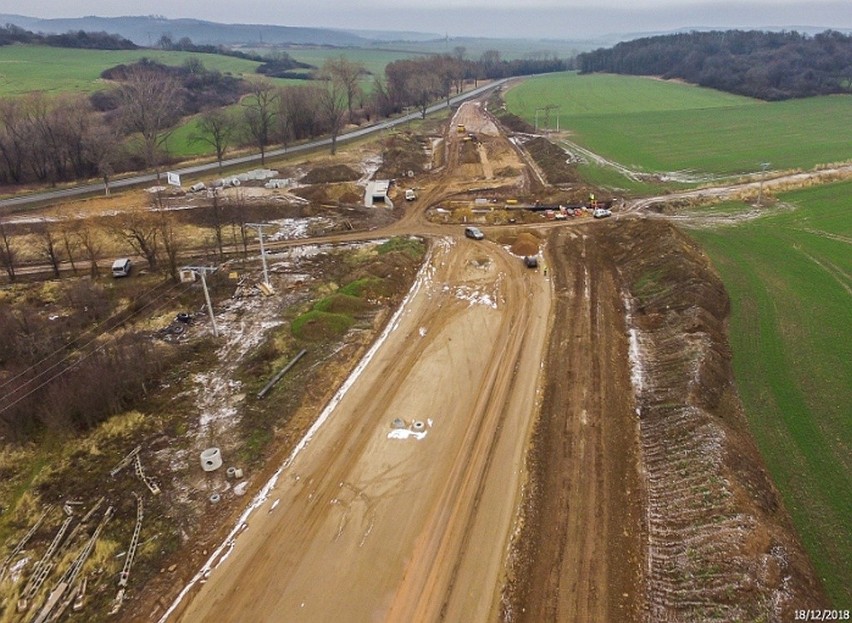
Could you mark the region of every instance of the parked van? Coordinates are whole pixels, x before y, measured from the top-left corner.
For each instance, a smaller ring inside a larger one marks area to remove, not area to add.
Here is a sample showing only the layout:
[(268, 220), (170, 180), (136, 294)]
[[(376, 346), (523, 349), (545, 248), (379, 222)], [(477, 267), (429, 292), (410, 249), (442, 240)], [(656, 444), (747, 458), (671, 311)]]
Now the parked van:
[(128, 258), (119, 258), (114, 261), (112, 265), (112, 274), (114, 278), (124, 277), (129, 276), (131, 270), (132, 264), (131, 260)]

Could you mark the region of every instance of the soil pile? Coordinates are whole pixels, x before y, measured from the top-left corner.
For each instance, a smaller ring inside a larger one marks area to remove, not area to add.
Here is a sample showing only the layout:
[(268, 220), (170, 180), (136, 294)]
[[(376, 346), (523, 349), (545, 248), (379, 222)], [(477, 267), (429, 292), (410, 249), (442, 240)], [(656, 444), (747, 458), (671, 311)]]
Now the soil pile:
[(726, 328), (729, 304), (723, 285), (698, 246), (669, 224), (651, 221), (608, 223), (600, 231), (613, 242), (611, 251), (623, 280), (633, 382), (636, 393), (646, 504), (646, 597), (650, 620), (682, 621), (793, 620), (795, 607), (826, 602), (817, 580), (792, 528), (749, 433), (734, 386)]
[(519, 530), (510, 555), (509, 579), (503, 594), (504, 621), (678, 621), (791, 620), (800, 604), (826, 604), (825, 597), (754, 445), (734, 387), (726, 327), (730, 307), (723, 285), (698, 247), (667, 222), (622, 220), (556, 230), (548, 241), (556, 299), (541, 408), (527, 462), (529, 473)]
[(519, 235), (511, 246), (511, 252), (516, 255), (521, 256), (528, 256), (537, 255), (539, 251), (539, 239), (534, 235), (528, 232), (524, 232)]

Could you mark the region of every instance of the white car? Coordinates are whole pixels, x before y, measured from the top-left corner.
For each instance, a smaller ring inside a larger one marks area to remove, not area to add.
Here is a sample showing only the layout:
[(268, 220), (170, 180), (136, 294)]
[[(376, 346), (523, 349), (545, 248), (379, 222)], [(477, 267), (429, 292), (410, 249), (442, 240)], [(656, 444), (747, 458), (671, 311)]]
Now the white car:
[(596, 208), (593, 212), (593, 218), (603, 218), (610, 217), (612, 214), (611, 210), (603, 208)]
[(416, 194), (414, 190), (412, 189), (407, 189), (405, 192), (405, 199), (408, 201), (414, 201), (416, 198)]

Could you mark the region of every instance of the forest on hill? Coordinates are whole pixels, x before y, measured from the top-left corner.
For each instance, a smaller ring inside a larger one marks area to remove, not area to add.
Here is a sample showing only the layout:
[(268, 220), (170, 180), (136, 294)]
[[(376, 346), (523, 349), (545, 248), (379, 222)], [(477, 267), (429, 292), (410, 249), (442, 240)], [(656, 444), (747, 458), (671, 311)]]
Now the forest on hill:
[(827, 31), (811, 36), (794, 32), (731, 31), (693, 32), (643, 38), (617, 44), (613, 47), (580, 54), (577, 59), (577, 67), (583, 73), (603, 72), (624, 74), (661, 76), (666, 79), (681, 79), (698, 85), (769, 101), (842, 93), (852, 93), (852, 37), (835, 31)]

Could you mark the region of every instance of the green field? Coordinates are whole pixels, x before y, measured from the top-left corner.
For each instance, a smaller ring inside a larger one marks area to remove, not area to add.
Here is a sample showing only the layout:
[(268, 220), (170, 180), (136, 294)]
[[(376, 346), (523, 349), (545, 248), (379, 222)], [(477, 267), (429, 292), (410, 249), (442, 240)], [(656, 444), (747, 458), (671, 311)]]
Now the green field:
[(737, 226), (692, 232), (703, 245), (721, 274), (732, 300), (731, 336), (737, 385), (754, 435), (804, 543), (836, 607), (846, 608), (852, 601), (852, 456), (849, 451), (852, 446), (852, 314), (852, 219), (848, 197), (852, 196), (852, 182), (842, 182), (785, 194), (779, 199), (796, 207)]
[[(504, 95), (509, 109), (531, 123), (535, 122), (536, 108), (558, 104), (560, 129), (570, 131), (575, 142), (625, 166), (648, 172), (663, 172), (687, 170), (714, 175), (730, 175), (757, 171), (761, 162), (770, 162), (773, 169), (811, 168), (817, 164), (850, 160), (852, 152), (852, 96), (833, 96), (769, 103), (684, 84), (639, 77), (564, 73), (528, 79)], [(549, 127), (555, 127), (556, 111), (550, 111)], [(544, 127), (544, 114), (539, 112), (539, 127)]]
[(122, 63), (131, 63), (144, 57), (169, 65), (181, 65), (189, 58), (199, 58), (206, 68), (239, 75), (258, 76), (254, 72), (259, 63), (220, 55), (150, 50), (114, 51), (87, 50), (24, 45), (0, 46), (0, 96), (15, 96), (38, 90), (52, 93), (73, 92), (89, 93), (104, 88), (106, 83), (99, 77), (102, 71)]
[(384, 69), (387, 64), (400, 59), (416, 57), (421, 55), (412, 52), (377, 50), (354, 48), (341, 49), (323, 48), (300, 48), (285, 50), (295, 60), (313, 65), (320, 68), (326, 60), (343, 56), (352, 62), (363, 64), (371, 76), (364, 79), (368, 82), (372, 82), (372, 75), (384, 78)]

